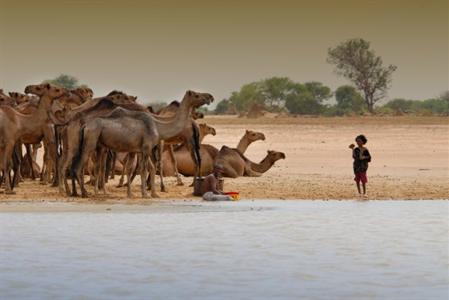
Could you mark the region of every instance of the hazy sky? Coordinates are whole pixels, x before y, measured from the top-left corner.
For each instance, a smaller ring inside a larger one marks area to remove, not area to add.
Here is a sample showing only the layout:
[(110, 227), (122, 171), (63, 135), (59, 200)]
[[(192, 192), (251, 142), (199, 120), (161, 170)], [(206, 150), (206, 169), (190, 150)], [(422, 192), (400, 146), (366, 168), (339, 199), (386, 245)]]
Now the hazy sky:
[(227, 1), (132, 1), (80, 0), (38, 1), (0, 0), (0, 89), (23, 91), (25, 84), (36, 83), (63, 73), (74, 75), (94, 89), (96, 95), (101, 96), (113, 89), (120, 89), (137, 96), (144, 102), (161, 100), (168, 101), (178, 98), (188, 89), (211, 92), (218, 100), (227, 97), (245, 83), (273, 76), (287, 76), (298, 82), (315, 80), (320, 81), (334, 89), (347, 81), (334, 75), (332, 66), (326, 63), (327, 49), (348, 38), (361, 37), (372, 42), (372, 46), (387, 64), (392, 63), (398, 66), (389, 97), (401, 97), (417, 99), (433, 97), (448, 89), (449, 49), (448, 0), (367, 0)]

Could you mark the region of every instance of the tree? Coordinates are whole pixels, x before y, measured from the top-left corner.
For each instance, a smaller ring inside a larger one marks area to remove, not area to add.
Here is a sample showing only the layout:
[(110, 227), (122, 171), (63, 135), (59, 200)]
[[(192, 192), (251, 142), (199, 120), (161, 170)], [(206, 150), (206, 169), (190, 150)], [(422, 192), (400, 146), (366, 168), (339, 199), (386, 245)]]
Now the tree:
[(239, 92), (233, 92), (229, 99), (231, 103), (235, 106), (237, 110), (241, 112), (244, 111), (248, 111), (249, 108), (256, 103), (264, 106), (264, 98), (259, 88), (259, 84), (256, 82), (246, 84), (242, 86)]
[(65, 74), (62, 74), (53, 79), (45, 80), (44, 79), (43, 83), (48, 83), (61, 87), (69, 89), (73, 89), (79, 87), (81, 87), (77, 78), (73, 76)]
[(324, 101), (329, 99), (332, 95), (331, 89), (329, 87), (325, 86), (320, 82), (313, 81), (311, 82), (306, 82), (304, 85), (306, 89), (310, 92), (315, 99), (315, 101), (321, 104)]
[(294, 83), (287, 77), (273, 77), (264, 80), (258, 84), (261, 91), (261, 93), (264, 98), (266, 107), (271, 110), (277, 110), (285, 105), (286, 98), (290, 91)]
[(353, 82), (359, 90), (363, 92), (367, 107), (370, 112), (374, 112), (374, 104), (385, 96), (387, 89), (390, 87), (392, 79), (392, 73), (398, 68), (393, 65), (383, 66), (382, 58), (376, 55), (374, 51), (370, 49), (370, 43), (362, 39), (350, 39), (340, 44), (334, 48), (329, 48), (327, 62), (335, 65), (335, 73), (347, 78)]
[(349, 112), (354, 112), (359, 113), (363, 111), (364, 101), (363, 97), (358, 92), (353, 86), (343, 85), (338, 88), (335, 92), (335, 96), (337, 103), (336, 108), (337, 106), (337, 113), (341, 114), (345, 114)]
[(291, 93), (287, 95), (286, 99), (286, 103), (285, 105), (289, 112), (293, 114), (298, 114), (315, 115), (320, 113), (323, 107), (317, 100), (313, 94), (302, 84), (297, 83), (293, 85)]
[(230, 105), (230, 101), (226, 99), (224, 99), (218, 103), (215, 109), (215, 113), (218, 114), (225, 114), (228, 110)]
[(440, 95), (440, 99), (446, 103), (446, 116), (449, 116), (449, 90), (448, 90), (444, 92)]

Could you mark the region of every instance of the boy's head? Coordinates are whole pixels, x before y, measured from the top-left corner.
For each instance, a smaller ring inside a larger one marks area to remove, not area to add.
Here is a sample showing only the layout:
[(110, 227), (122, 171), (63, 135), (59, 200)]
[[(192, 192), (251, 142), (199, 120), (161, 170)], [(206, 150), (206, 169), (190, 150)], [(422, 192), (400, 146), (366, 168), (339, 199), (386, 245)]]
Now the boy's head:
[(367, 138), (362, 134), (363, 135), (358, 135), (355, 140), (357, 144), (359, 147), (365, 145), (367, 142)]
[(216, 178), (221, 178), (224, 171), (224, 167), (220, 164), (215, 164), (214, 167), (214, 174)]

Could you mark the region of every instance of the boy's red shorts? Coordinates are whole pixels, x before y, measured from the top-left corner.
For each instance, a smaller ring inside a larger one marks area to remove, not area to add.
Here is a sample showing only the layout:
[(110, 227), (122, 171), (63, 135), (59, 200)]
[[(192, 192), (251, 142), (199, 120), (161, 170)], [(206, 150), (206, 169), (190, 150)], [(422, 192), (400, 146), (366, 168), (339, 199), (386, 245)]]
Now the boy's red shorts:
[(357, 182), (367, 183), (367, 177), (366, 172), (358, 172), (360, 173), (356, 173), (355, 176), (354, 180)]

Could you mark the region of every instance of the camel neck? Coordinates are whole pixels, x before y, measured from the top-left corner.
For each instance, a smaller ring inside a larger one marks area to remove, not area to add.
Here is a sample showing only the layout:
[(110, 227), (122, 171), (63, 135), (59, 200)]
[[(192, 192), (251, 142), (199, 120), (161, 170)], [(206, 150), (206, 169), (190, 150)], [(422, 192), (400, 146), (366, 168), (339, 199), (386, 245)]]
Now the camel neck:
[(31, 114), (27, 115), (21, 114), (20, 116), (24, 122), (21, 122), (22, 126), (22, 130), (21, 130), (23, 134), (32, 134), (36, 129), (49, 120), (48, 113), (51, 103), (51, 98), (45, 95), (40, 98), (38, 108)]
[(251, 162), (251, 169), (256, 172), (260, 173), (264, 173), (270, 169), (273, 166), (274, 162), (269, 160), (269, 155), (268, 155), (259, 163), (255, 163)]
[(250, 144), (250, 142), (246, 136), (247, 135), (244, 135), (239, 142), (237, 146), (237, 150), (239, 150), (242, 154), (245, 153), (245, 152)]
[(158, 132), (160, 140), (164, 140), (172, 138), (178, 135), (183, 131), (186, 126), (188, 122), (191, 122), (191, 112), (192, 108), (188, 104), (186, 100), (183, 100), (175, 115), (172, 117), (162, 119), (158, 119), (154, 118), (155, 124)]

